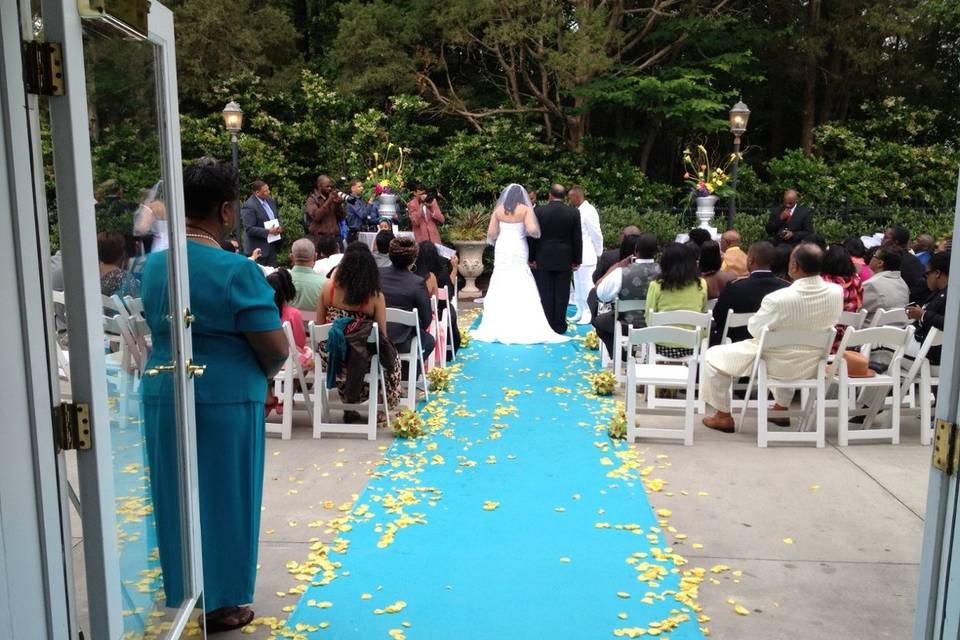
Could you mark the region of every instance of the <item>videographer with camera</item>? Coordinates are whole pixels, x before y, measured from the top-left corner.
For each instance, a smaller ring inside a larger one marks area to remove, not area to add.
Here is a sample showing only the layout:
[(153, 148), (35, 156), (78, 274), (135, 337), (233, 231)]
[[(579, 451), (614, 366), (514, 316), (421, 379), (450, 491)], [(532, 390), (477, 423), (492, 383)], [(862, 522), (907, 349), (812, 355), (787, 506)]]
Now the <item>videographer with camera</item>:
[(315, 238), (321, 235), (340, 237), (340, 229), (339, 222), (344, 218), (343, 203), (343, 196), (334, 189), (332, 180), (326, 175), (321, 175), (317, 178), (315, 190), (308, 196), (304, 210), (304, 222), (307, 227), (307, 233)]
[(440, 209), (434, 194), (428, 194), (422, 185), (417, 184), (413, 190), (414, 198), (407, 204), (407, 213), (410, 220), (415, 239), (418, 243), (424, 241), (428, 241), (441, 245), (441, 239), (437, 225), (444, 222), (445, 218)]
[(774, 206), (766, 226), (766, 230), (775, 246), (786, 244), (793, 246), (799, 243), (814, 233), (812, 222), (812, 210), (808, 208), (798, 204), (798, 194), (796, 190), (790, 189), (784, 192), (782, 205)]
[(360, 231), (375, 231), (379, 218), (375, 195), (370, 197), (365, 203), (363, 199), (363, 180), (355, 179), (350, 182), (350, 193), (346, 199), (346, 222), (349, 234), (348, 238), (353, 239)]

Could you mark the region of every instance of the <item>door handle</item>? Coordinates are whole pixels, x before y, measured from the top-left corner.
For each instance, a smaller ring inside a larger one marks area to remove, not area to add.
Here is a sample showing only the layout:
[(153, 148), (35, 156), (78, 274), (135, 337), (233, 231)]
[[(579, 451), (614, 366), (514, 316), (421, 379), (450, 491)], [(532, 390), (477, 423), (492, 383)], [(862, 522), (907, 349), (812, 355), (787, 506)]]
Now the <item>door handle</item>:
[(194, 364), (192, 360), (187, 361), (187, 373), (188, 377), (194, 378), (198, 378), (203, 376), (207, 367), (207, 365)]
[(175, 364), (170, 364), (168, 365), (159, 365), (155, 367), (147, 369), (145, 372), (146, 375), (150, 377), (155, 377), (162, 373), (172, 373), (175, 369)]

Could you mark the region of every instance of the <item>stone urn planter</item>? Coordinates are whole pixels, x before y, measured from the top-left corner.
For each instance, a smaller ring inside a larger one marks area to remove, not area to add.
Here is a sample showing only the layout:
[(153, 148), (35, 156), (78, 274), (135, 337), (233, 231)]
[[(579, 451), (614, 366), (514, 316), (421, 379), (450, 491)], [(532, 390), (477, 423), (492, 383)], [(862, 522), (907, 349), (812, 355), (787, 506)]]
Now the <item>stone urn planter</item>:
[(706, 229), (711, 233), (711, 237), (715, 238), (718, 236), (717, 229), (710, 224), (715, 214), (715, 205), (718, 199), (717, 196), (709, 195), (711, 196), (699, 197), (695, 198), (697, 206), (696, 215), (700, 222), (699, 227)]
[(454, 242), (460, 256), (458, 271), (466, 279), (466, 284), (459, 292), (459, 298), (464, 299), (473, 299), (479, 297), (482, 293), (476, 286), (475, 281), (483, 272), (483, 252), (488, 242), (482, 241), (473, 241), (462, 240)]

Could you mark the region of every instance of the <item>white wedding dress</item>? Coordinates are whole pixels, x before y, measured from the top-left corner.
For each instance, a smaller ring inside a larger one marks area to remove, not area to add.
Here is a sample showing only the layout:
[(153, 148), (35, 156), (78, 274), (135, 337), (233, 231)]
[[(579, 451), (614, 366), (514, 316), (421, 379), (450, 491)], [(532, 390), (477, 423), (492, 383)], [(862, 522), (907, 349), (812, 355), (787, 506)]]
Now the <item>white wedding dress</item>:
[(494, 268), (487, 294), (484, 298), (482, 319), (478, 328), (470, 334), (472, 338), (480, 341), (513, 344), (558, 343), (569, 341), (569, 337), (555, 333), (548, 323), (542, 308), (537, 287), (528, 264), (528, 247), (523, 222), (505, 222), (501, 220), (499, 224), (500, 230), (495, 246)]

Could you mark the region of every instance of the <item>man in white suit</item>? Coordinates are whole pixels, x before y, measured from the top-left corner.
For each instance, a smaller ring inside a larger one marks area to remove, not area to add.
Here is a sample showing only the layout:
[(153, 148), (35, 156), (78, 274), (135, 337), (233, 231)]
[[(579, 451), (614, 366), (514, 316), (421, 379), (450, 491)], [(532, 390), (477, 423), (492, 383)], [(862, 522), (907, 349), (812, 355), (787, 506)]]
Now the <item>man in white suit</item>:
[[(771, 293), (764, 297), (759, 310), (749, 321), (748, 330), (753, 338), (731, 344), (714, 346), (707, 350), (702, 392), (704, 401), (716, 409), (716, 413), (703, 419), (704, 426), (727, 433), (733, 433), (735, 424), (730, 412), (732, 379), (749, 375), (759, 346), (759, 338), (764, 328), (774, 331), (809, 331), (828, 330), (836, 325), (843, 309), (843, 292), (839, 285), (825, 282), (820, 276), (824, 252), (813, 243), (801, 243), (793, 251), (790, 258), (789, 273), (794, 282), (790, 286)], [(814, 372), (823, 352), (814, 348), (784, 346), (767, 350), (765, 356), (770, 376), (785, 380), (805, 378)], [(788, 408), (794, 392), (788, 389), (776, 389), (774, 411)], [(787, 427), (789, 419), (771, 419), (776, 424)]]
[(598, 213), (595, 207), (585, 199), (584, 190), (579, 186), (573, 186), (569, 191), (569, 198), (570, 204), (578, 209), (580, 213), (582, 236), (582, 259), (579, 269), (574, 272), (574, 298), (576, 306), (576, 314), (573, 321), (582, 325), (590, 324), (592, 319), (587, 300), (590, 292), (594, 285), (593, 280), (593, 275), (598, 262), (598, 258), (603, 252), (603, 240)]

